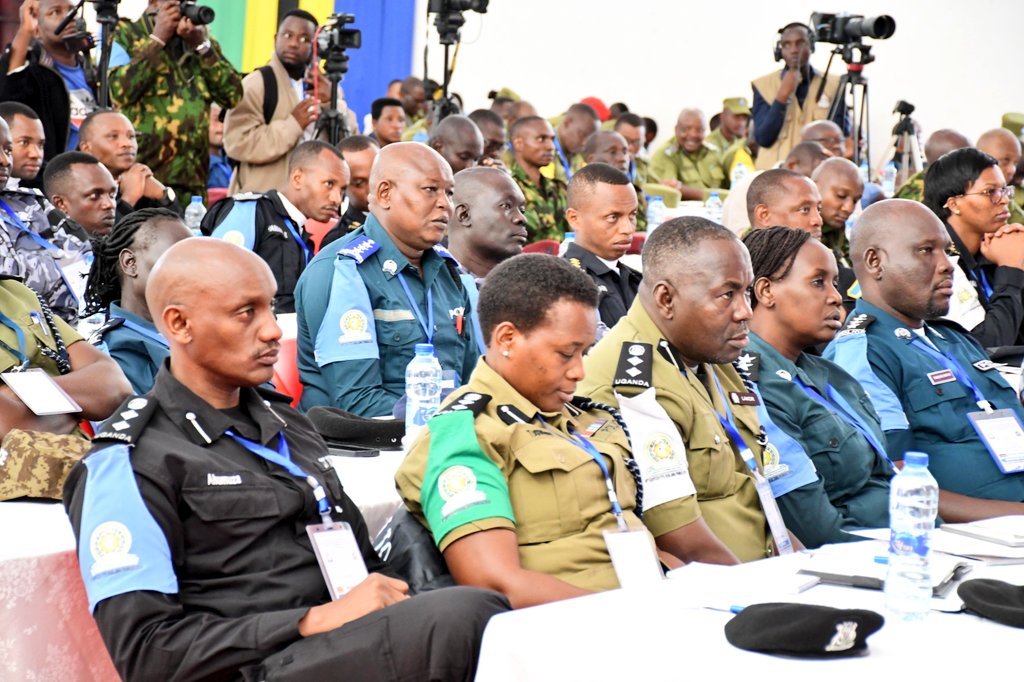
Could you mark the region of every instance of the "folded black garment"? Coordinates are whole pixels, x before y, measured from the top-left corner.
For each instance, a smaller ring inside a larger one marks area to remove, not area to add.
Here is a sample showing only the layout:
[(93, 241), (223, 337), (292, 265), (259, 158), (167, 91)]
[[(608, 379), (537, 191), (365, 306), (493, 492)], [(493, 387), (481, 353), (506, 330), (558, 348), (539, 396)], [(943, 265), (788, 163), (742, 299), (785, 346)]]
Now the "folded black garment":
[(1024, 587), (992, 579), (974, 579), (962, 582), (958, 588), (958, 594), (964, 603), (965, 609), (978, 615), (1009, 626), (1024, 628)]
[(316, 430), (325, 440), (332, 442), (365, 446), (389, 450), (400, 449), (405, 426), (403, 421), (392, 419), (375, 419), (367, 418), (333, 407), (318, 406), (310, 409), (307, 415)]

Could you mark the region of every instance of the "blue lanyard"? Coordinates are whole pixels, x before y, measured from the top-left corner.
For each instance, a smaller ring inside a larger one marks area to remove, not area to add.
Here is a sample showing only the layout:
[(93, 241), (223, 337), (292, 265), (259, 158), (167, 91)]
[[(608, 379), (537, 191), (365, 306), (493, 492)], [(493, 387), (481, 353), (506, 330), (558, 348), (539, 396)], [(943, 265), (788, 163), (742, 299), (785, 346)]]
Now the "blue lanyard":
[(978, 406), (987, 412), (992, 412), (993, 408), (956, 358), (948, 354), (938, 351), (919, 337), (915, 335), (910, 344), (931, 357), (953, 373), (957, 380), (971, 390)]
[(752, 450), (747, 446), (734, 421), (731, 408), (716, 373), (712, 367), (709, 373), (712, 377), (725, 409), (725, 415), (720, 414), (717, 409), (713, 409), (721, 424), (736, 447), (740, 450), (740, 454), (745, 463), (751, 471), (756, 472), (758, 468)]
[(291, 460), (289, 448), (283, 432), (279, 434), (279, 445), (276, 451), (256, 442), (244, 438), (229, 430), (224, 432), (252, 453), (272, 463), (279, 465), (295, 477), (304, 480), (312, 490), (317, 503), (318, 509), (324, 524), (331, 524), (330, 506), (323, 488), (319, 481), (305, 472)]
[(123, 325), (127, 328), (132, 330), (154, 341), (164, 347), (169, 349), (169, 345), (165, 338), (157, 331), (149, 329), (126, 318), (118, 317), (113, 317), (110, 319), (119, 319), (123, 320)]
[(631, 182), (635, 182), (636, 178), (636, 168), (635, 161), (631, 160), (630, 162), (628, 174), (627, 174)]
[(427, 316), (425, 321), (421, 310), (410, 289), (402, 273), (398, 273), (397, 277), (407, 297), (409, 303), (416, 318), (424, 332), (428, 344), (432, 342), (434, 327), (434, 312), (432, 304), (432, 295), (430, 287), (426, 287), (426, 298)]
[(884, 447), (868, 424), (860, 414), (856, 412), (845, 398), (829, 384), (826, 384), (826, 393), (828, 397), (823, 396), (813, 387), (808, 385), (798, 376), (794, 375), (794, 380), (804, 391), (809, 397), (831, 411), (845, 417), (847, 422), (861, 434), (878, 454), (884, 458), (889, 459)]
[[(570, 426), (568, 438), (572, 443), (586, 452), (599, 466), (605, 480), (608, 497), (615, 517), (620, 530), (627, 531), (628, 527), (623, 517), (623, 512), (617, 497), (611, 477), (603, 456), (590, 441), (577, 432)], [(538, 415), (540, 421), (546, 424), (545, 420)], [(559, 436), (563, 435), (559, 431)]]
[(979, 268), (976, 274), (979, 276), (980, 284), (985, 295), (987, 299), (991, 299), (994, 291), (988, 280), (987, 276), (985, 275), (984, 271)]
[(6, 350), (16, 357), (20, 364), (18, 370), (25, 370), (30, 364), (29, 359), (26, 353), (26, 344), (25, 335), (23, 329), (0, 311), (0, 323), (14, 331), (19, 348), (15, 349), (4, 342), (0, 340), (0, 344)]
[(304, 264), (308, 264), (310, 259), (310, 252), (305, 242), (290, 219), (285, 218), (284, 223), (294, 239), (303, 251), (304, 255)]
[(45, 249), (50, 250), (59, 250), (59, 248), (31, 230), (16, 214), (7, 203), (0, 199), (0, 207), (8, 216), (12, 225), (28, 236)]
[(571, 165), (567, 159), (556, 136), (554, 139), (554, 144), (559, 160), (565, 171), (567, 182), (572, 176)]

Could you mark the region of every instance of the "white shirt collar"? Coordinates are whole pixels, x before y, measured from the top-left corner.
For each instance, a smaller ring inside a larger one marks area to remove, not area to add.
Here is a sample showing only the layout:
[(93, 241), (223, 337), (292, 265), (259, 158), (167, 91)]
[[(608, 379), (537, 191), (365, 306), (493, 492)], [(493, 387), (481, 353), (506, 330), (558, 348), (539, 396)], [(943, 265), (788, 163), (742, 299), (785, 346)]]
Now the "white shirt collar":
[(280, 199), (283, 206), (291, 219), (296, 223), (299, 228), (303, 227), (307, 219), (288, 199), (283, 192), (278, 192), (278, 196)]

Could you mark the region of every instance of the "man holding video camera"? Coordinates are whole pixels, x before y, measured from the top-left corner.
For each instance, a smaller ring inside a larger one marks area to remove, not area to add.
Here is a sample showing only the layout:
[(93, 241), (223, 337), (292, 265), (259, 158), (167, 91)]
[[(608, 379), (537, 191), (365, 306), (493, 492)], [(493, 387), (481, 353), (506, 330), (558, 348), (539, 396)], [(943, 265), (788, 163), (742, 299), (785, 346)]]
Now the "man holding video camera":
[(213, 11), (190, 0), (149, 0), (149, 7), (137, 21), (119, 20), (113, 35), (115, 45), (111, 57), (110, 98), (134, 124), (139, 142), (138, 161), (148, 166), (163, 184), (173, 189), (181, 206), (186, 206), (193, 194), (205, 197), (208, 168), (208, 113), (211, 102), (215, 102), (225, 109), (232, 109), (242, 97), (241, 77), (223, 56), (217, 43), (209, 37), (205, 25), (213, 20)]

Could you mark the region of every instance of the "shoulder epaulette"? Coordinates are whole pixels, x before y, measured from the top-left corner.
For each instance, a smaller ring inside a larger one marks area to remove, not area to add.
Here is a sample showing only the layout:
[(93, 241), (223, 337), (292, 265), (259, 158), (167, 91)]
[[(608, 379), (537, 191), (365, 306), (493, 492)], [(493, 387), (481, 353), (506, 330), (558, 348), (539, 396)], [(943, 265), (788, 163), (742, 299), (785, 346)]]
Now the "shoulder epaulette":
[(88, 340), (90, 344), (95, 345), (99, 343), (108, 332), (123, 325), (125, 321), (125, 318), (116, 317), (114, 318), (110, 318), (101, 326), (94, 331), (90, 336)]
[(265, 195), (259, 192), (242, 192), (232, 195), (231, 197), (235, 202), (254, 201), (263, 198)]
[(3, 190), (6, 192), (10, 192), (23, 194), (28, 195), (34, 197), (40, 197), (44, 196), (43, 192), (37, 188), (21, 187), (20, 186), (16, 188), (10, 188)]
[(652, 387), (653, 363), (653, 346), (649, 343), (627, 342), (622, 344), (620, 355), (613, 382), (613, 387), (622, 386), (640, 387), (645, 389)]
[(759, 366), (760, 358), (758, 353), (750, 351), (744, 351), (737, 359), (735, 363), (737, 371), (741, 373), (741, 377), (745, 373), (751, 381), (758, 381), (759, 377)]
[(380, 249), (380, 245), (367, 236), (361, 235), (346, 244), (345, 247), (338, 251), (338, 257), (345, 256), (355, 260), (357, 264), (361, 264), (371, 255)]
[(453, 254), (444, 247), (439, 244), (433, 247), (433, 250), (439, 255), (454, 262), (458, 263), (457, 259), (455, 258)]
[(498, 405), (497, 411), (499, 418), (505, 423), (509, 425), (513, 425), (518, 423), (527, 424), (532, 422), (532, 419), (514, 406), (509, 404)]
[(118, 408), (113, 415), (100, 425), (92, 442), (115, 441), (133, 445), (144, 430), (157, 407), (157, 402), (149, 398), (136, 396), (129, 399)]
[(464, 394), (441, 410), (434, 415), (436, 416), (470, 410), (474, 415), (474, 417), (479, 416), (492, 398), (492, 396), (476, 392), (469, 392)]
[(844, 326), (836, 335), (837, 340), (845, 337), (864, 334), (866, 330), (877, 318), (863, 313), (849, 317)]

